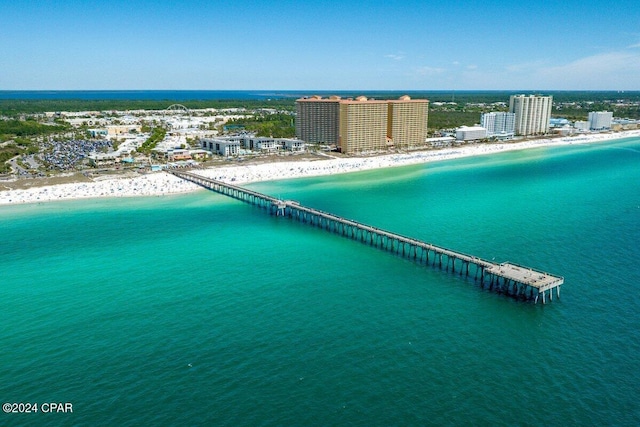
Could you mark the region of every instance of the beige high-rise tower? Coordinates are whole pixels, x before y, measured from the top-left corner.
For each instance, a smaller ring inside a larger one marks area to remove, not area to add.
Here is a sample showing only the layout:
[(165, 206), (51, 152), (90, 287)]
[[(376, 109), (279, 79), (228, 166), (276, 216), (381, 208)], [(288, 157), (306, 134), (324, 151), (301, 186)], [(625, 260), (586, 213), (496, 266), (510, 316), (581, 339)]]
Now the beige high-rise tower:
[(334, 96), (327, 99), (319, 96), (314, 96), (309, 98), (304, 98), (296, 100), (296, 136), (306, 142), (334, 145), (338, 145), (339, 130), (340, 97)]
[(341, 152), (346, 153), (367, 152), (385, 150), (387, 149), (388, 108), (388, 103), (384, 101), (367, 100), (367, 97), (359, 97), (354, 100), (346, 100), (340, 102), (340, 124), (339, 145)]
[(347, 154), (387, 150), (391, 148), (407, 149), (411, 147), (424, 145), (427, 135), (428, 113), (428, 99), (413, 100), (408, 96), (401, 97), (397, 100), (373, 100), (362, 96), (355, 99), (342, 99), (335, 97), (325, 99), (316, 96), (297, 100), (296, 132), (298, 137), (308, 142), (333, 144), (334, 138), (340, 151)]
[(405, 95), (396, 100), (389, 101), (389, 109), (388, 130), (387, 134), (395, 148), (405, 149), (415, 146), (420, 146), (424, 144), (427, 136), (428, 110), (429, 101), (425, 99), (412, 100), (410, 97)]

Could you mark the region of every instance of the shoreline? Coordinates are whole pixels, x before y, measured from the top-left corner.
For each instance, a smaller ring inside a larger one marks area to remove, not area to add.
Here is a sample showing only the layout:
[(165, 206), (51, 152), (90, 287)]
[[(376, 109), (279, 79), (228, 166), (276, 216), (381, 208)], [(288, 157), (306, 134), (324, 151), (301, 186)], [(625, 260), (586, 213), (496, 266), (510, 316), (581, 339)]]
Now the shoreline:
[[(386, 154), (368, 157), (334, 158), (323, 160), (297, 160), (282, 162), (269, 162), (257, 164), (225, 166), (193, 170), (198, 174), (225, 182), (240, 185), (254, 182), (269, 181), (338, 174), (393, 167), (398, 167), (460, 158), (536, 148), (595, 143), (640, 136), (640, 130), (611, 133), (531, 140), (519, 142), (465, 145), (443, 149), (396, 154)], [(144, 197), (186, 193), (198, 191), (201, 187), (176, 177), (165, 171), (132, 177), (106, 176), (90, 182), (79, 182), (11, 190), (0, 190), (0, 205), (37, 203), (51, 201), (112, 197)]]

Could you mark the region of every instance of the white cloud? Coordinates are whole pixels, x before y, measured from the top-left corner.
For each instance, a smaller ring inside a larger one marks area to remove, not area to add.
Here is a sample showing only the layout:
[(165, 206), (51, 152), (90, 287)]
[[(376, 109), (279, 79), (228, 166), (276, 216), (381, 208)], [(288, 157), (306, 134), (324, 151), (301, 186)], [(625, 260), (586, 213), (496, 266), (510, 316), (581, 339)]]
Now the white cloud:
[(635, 48), (640, 48), (640, 43), (638, 43), (634, 44), (627, 47), (632, 49)]
[(417, 87), (490, 90), (636, 90), (640, 87), (640, 49), (624, 48), (620, 50), (576, 58), (571, 58), (567, 56), (535, 58), (528, 62), (507, 64), (470, 62), (451, 60), (445, 63), (441, 62), (412, 67), (408, 66), (395, 70), (398, 86), (407, 87)]
[(562, 88), (609, 89), (627, 89), (640, 87), (640, 52), (620, 51), (600, 54), (578, 59), (563, 65), (550, 66), (540, 68), (537, 73), (543, 81), (548, 82), (552, 88)]
[(467, 68), (468, 73), (461, 75), (461, 79), (465, 80), (464, 86), (499, 89), (578, 90), (636, 90), (640, 85), (640, 50), (625, 49), (618, 51), (610, 52), (593, 55), (566, 61), (536, 60), (526, 63), (504, 65), (501, 69), (487, 69), (481, 73), (480, 69), (474, 70)]
[(400, 53), (401, 54), (389, 54), (385, 55), (385, 58), (388, 58), (394, 60), (399, 61), (405, 58), (405, 55)]

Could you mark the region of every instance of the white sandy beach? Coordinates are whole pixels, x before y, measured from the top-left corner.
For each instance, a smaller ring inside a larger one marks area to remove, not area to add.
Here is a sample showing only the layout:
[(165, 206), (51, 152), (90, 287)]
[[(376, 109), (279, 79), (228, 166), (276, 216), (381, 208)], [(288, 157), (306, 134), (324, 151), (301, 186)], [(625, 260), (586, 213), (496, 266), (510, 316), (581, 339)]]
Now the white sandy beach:
[[(512, 143), (470, 145), (437, 150), (419, 151), (403, 154), (394, 154), (366, 157), (268, 163), (252, 165), (238, 165), (219, 167), (193, 171), (199, 174), (225, 182), (240, 184), (252, 182), (287, 179), (345, 173), (380, 168), (393, 167), (508, 151), (528, 149), (538, 147), (593, 143), (617, 139), (640, 136), (640, 130), (603, 134), (583, 135), (572, 137), (534, 140)], [(12, 190), (0, 191), (0, 205), (9, 204), (35, 203), (48, 201), (87, 198), (114, 197), (157, 196), (195, 191), (201, 188), (165, 172), (157, 172), (130, 178), (112, 178), (91, 182), (74, 183), (30, 188), (22, 190)]]

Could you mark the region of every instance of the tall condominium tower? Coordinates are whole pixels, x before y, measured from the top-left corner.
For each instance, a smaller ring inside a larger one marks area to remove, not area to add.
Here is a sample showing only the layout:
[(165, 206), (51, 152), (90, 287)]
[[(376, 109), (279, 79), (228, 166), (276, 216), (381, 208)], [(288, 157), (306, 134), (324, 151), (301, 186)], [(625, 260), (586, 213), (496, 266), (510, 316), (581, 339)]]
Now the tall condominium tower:
[(492, 112), (488, 113), (481, 114), (481, 126), (487, 130), (487, 136), (494, 136), (498, 135), (513, 136), (515, 132), (515, 114), (506, 112)]
[(590, 130), (601, 130), (610, 129), (613, 117), (613, 112), (602, 111), (600, 112), (589, 112), (588, 118)]
[(389, 110), (388, 103), (384, 101), (366, 100), (368, 99), (362, 96), (352, 100), (345, 100), (340, 102), (340, 127), (339, 146), (342, 153), (349, 153), (386, 150), (390, 144), (388, 144), (387, 134)]
[(352, 99), (341, 99), (337, 97), (323, 98), (316, 96), (297, 100), (296, 135), (306, 142), (336, 144), (343, 153), (353, 153), (385, 150), (393, 147), (405, 149), (409, 147), (423, 145), (427, 136), (428, 100), (413, 100), (406, 95), (396, 100), (372, 100), (363, 96)]
[(389, 112), (387, 136), (396, 148), (406, 149), (413, 146), (419, 146), (425, 143), (427, 135), (428, 111), (429, 101), (425, 99), (419, 99), (413, 100), (408, 96), (404, 95), (397, 100), (388, 101), (389, 105)]
[(322, 98), (318, 96), (309, 97), (296, 100), (296, 137), (310, 143), (317, 143), (337, 145), (339, 136), (340, 97), (334, 96), (327, 98)]
[(547, 96), (531, 95), (527, 96), (523, 95), (511, 95), (509, 111), (515, 114), (515, 133), (518, 135), (531, 135), (548, 133), (552, 107), (552, 96)]

